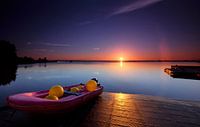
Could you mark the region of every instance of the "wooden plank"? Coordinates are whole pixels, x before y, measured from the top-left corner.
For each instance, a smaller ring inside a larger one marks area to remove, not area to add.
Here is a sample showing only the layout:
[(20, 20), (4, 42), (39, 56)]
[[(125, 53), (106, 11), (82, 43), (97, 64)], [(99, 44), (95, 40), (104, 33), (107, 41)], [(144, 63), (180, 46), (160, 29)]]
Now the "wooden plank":
[(85, 127), (138, 127), (148, 126), (151, 127), (159, 127), (180, 126), (185, 127), (189, 126), (192, 127), (196, 127), (200, 126), (200, 102), (184, 101), (173, 100), (165, 98), (159, 97), (140, 95), (131, 94), (113, 93), (109, 93), (105, 92), (94, 101), (72, 112), (60, 115), (35, 115), (33, 116), (29, 114), (21, 112), (22, 111), (12, 112), (15, 110), (8, 108), (0, 111), (0, 125), (5, 127), (24, 126), (47, 126), (78, 127), (76, 126)]

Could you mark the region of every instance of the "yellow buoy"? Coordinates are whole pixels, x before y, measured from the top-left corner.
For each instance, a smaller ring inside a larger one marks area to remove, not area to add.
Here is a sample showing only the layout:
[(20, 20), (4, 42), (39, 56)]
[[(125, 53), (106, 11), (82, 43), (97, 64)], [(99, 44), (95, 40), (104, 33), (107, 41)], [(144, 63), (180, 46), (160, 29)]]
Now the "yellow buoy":
[(46, 99), (55, 100), (59, 100), (57, 96), (51, 95), (49, 95), (45, 97)]
[(91, 92), (97, 89), (97, 82), (93, 80), (89, 80), (86, 84), (86, 89)]
[(70, 87), (70, 92), (78, 92), (80, 89), (77, 87), (72, 87), (71, 89)]
[(49, 91), (49, 95), (53, 96), (57, 96), (58, 98), (63, 96), (64, 92), (64, 90), (62, 86), (58, 85), (51, 87), (51, 89)]

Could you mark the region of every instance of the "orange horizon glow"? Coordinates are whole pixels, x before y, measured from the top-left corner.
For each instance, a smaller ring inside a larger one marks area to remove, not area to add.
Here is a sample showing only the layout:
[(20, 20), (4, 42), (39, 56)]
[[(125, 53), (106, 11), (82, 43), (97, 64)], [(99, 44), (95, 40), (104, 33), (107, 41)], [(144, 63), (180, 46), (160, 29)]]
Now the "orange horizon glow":
[(198, 60), (199, 59), (197, 54), (200, 54), (200, 53), (196, 52), (190, 53), (192, 54), (187, 54), (182, 52), (176, 53), (171, 52), (168, 48), (161, 48), (163, 47), (167, 47), (163, 44), (159, 47), (161, 47), (159, 53), (155, 52), (147, 52), (147, 53), (134, 50), (135, 51), (126, 50), (120, 51), (122, 50), (113, 50), (110, 52), (104, 52), (86, 53), (59, 53), (61, 54), (53, 53), (49, 53), (45, 54), (45, 53), (34, 52), (34, 53), (30, 51), (20, 52), (19, 51), (18, 56), (24, 57), (23, 53), (24, 54), (26, 54), (26, 56), (31, 57), (35, 59), (47, 57), (48, 60), (115, 60), (119, 61), (124, 60), (122, 61), (135, 60), (196, 60), (194, 59)]

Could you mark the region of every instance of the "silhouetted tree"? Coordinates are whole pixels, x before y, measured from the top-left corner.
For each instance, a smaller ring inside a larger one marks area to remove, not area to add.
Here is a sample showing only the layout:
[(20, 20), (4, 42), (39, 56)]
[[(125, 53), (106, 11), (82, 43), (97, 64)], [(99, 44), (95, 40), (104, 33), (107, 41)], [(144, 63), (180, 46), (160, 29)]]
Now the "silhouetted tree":
[(43, 59), (46, 64), (47, 61), (47, 57), (43, 57), (45, 58)]
[(46, 63), (47, 62), (47, 58), (45, 57), (43, 58), (38, 58), (37, 62), (40, 63)]
[(0, 54), (1, 64), (16, 64), (17, 56), (16, 52), (16, 48), (14, 44), (12, 44), (8, 41), (2, 40), (0, 40)]
[(38, 58), (38, 62), (41, 62), (43, 60), (40, 58)]
[(0, 41), (0, 60), (1, 58), (0, 67), (0, 85), (5, 85), (10, 83), (11, 81), (15, 81), (16, 77), (17, 66), (16, 59), (17, 61), (16, 49), (15, 45), (10, 43), (9, 41), (1, 40)]

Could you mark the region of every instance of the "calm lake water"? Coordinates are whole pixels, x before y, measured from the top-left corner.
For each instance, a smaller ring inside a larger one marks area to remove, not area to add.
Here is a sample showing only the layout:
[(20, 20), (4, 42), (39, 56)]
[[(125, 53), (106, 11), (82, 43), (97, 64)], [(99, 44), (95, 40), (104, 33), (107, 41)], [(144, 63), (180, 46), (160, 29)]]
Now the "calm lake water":
[(91, 78), (96, 77), (105, 88), (104, 91), (111, 92), (117, 92), (139, 94), (152, 95), (157, 96), (161, 96), (175, 99), (196, 100), (200, 101), (200, 80), (180, 79), (171, 77), (164, 72), (164, 68), (169, 67), (176, 64), (181, 65), (200, 65), (199, 63), (180, 63), (158, 62), (122, 62), (124, 63), (113, 62), (107, 63), (109, 62), (93, 62), (89, 63), (86, 62), (82, 63), (49, 63), (45, 65), (41, 64), (26, 65), (26, 67), (22, 65), (18, 66), (16, 74), (16, 79), (8, 84), (2, 85), (0, 87), (0, 106), (5, 105), (5, 101), (7, 96), (17, 93), (24, 92), (32, 91), (49, 89), (53, 85), (59, 83), (65, 86), (73, 84), (84, 83)]

